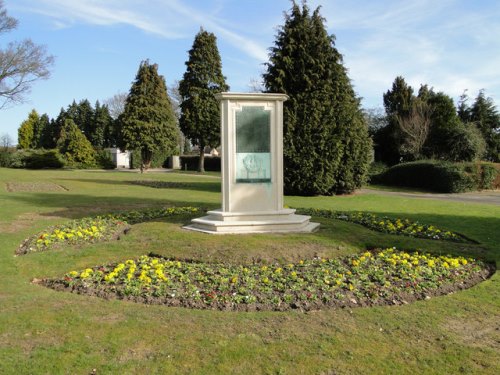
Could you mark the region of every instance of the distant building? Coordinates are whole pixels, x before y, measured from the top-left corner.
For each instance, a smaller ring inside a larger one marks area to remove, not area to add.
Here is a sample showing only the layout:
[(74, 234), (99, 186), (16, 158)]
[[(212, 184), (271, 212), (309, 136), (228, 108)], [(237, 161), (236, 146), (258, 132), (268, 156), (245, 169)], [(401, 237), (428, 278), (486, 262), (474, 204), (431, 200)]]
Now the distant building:
[(130, 168), (130, 160), (131, 152), (129, 151), (122, 151), (118, 148), (106, 148), (105, 151), (109, 152), (111, 157), (111, 159), (116, 168)]
[[(206, 146), (204, 149), (204, 154), (209, 157), (212, 156), (219, 156), (220, 150), (219, 150), (215, 148), (211, 148), (210, 146)], [(196, 145), (192, 147), (191, 153), (194, 154), (198, 155), (199, 153), (199, 146), (196, 146)]]

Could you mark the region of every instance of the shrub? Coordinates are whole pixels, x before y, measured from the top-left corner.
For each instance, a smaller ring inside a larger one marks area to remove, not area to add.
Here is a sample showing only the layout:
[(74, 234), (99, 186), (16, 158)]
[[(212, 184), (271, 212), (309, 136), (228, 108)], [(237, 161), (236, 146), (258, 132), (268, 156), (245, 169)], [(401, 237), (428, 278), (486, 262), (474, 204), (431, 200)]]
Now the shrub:
[(26, 154), (23, 160), (24, 162), (24, 167), (30, 169), (43, 169), (45, 168), (50, 169), (54, 169), (63, 168), (65, 165), (65, 161), (61, 154), (56, 150), (37, 150)]
[[(172, 153), (171, 151), (165, 151), (163, 152), (154, 152), (151, 161), (150, 168), (168, 168), (168, 159)], [(138, 149), (131, 152), (131, 168), (139, 169), (141, 165), (141, 153)]]
[[(199, 155), (184, 155), (180, 157), (181, 170), (197, 171), (198, 167)], [(205, 156), (205, 162), (204, 167), (205, 171), (212, 171), (221, 172), (221, 160), (219, 156)]]
[(22, 150), (18, 150), (11, 154), (9, 167), (12, 168), (25, 168), (24, 159), (30, 152), (28, 151)]
[(382, 174), (386, 169), (387, 171), (388, 166), (385, 163), (377, 161), (372, 163), (371, 164), (369, 170), (369, 177), (370, 181), (371, 181), (373, 177)]
[(12, 159), (13, 152), (9, 151), (11, 150), (0, 149), (0, 167), (10, 167)]
[(57, 143), (59, 151), (63, 154), (66, 159), (69, 166), (76, 168), (91, 168), (96, 166), (95, 152), (92, 146), (86, 137), (71, 119), (66, 119), (63, 127), (61, 131), (61, 136)]
[(498, 173), (496, 169), (493, 165), (486, 163), (456, 163), (441, 161), (427, 160), (400, 164), (392, 167), (381, 174), (377, 175), (372, 178), (372, 182), (380, 183), (388, 185), (418, 188), (444, 193), (453, 193), (494, 188), (494, 182)]
[(102, 150), (98, 150), (96, 153), (96, 160), (97, 164), (100, 168), (107, 169), (115, 169), (116, 167), (111, 158), (111, 156), (109, 152)]

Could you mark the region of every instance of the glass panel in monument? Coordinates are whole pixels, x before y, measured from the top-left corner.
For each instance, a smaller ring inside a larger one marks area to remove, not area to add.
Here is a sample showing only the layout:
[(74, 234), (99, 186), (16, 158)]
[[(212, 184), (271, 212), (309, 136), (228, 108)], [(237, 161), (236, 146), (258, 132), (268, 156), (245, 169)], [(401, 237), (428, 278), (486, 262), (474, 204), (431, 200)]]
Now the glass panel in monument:
[(250, 106), (244, 106), (241, 111), (236, 111), (236, 183), (256, 183), (271, 182), (271, 165), (270, 142), (270, 111), (266, 111), (264, 107)]

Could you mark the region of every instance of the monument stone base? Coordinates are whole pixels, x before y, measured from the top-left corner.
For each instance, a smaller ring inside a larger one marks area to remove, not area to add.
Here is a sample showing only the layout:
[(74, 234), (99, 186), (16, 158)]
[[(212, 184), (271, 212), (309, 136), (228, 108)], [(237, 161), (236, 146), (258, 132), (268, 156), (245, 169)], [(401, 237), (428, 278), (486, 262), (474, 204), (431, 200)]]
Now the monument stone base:
[(295, 214), (295, 209), (284, 209), (279, 211), (246, 212), (242, 213), (234, 212), (223, 212), (220, 210), (208, 211), (206, 216), (199, 218), (193, 219), (190, 225), (183, 227), (187, 229), (206, 233), (217, 234), (232, 234), (255, 233), (308, 233), (316, 231), (321, 224), (310, 222), (310, 216), (301, 215)]

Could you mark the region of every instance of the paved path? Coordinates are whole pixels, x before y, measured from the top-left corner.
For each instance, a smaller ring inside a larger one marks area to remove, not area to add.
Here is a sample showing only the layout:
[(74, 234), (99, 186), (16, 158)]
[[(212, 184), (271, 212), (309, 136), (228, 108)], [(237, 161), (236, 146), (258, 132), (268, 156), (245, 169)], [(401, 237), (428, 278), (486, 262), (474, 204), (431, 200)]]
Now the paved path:
[(365, 188), (356, 191), (356, 193), (363, 194), (389, 195), (396, 196), (414, 198), (419, 198), (443, 200), (471, 203), (476, 203), (498, 205), (500, 206), (500, 191), (497, 190), (493, 191), (469, 192), (465, 193), (452, 193), (448, 194), (434, 193), (413, 193), (388, 191)]

